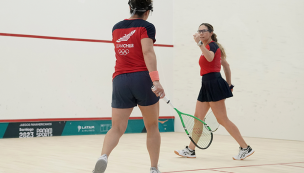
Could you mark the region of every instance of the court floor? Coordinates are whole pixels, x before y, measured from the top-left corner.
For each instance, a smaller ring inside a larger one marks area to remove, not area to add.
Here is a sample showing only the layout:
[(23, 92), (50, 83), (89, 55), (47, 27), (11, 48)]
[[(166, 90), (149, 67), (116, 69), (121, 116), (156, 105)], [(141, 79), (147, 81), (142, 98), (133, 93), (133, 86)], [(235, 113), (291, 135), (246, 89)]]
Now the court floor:
[[(197, 158), (193, 159), (181, 158), (174, 154), (174, 149), (182, 149), (189, 143), (188, 138), (184, 133), (161, 133), (162, 138), (162, 142), (159, 166), (162, 173), (214, 173), (218, 172), (231, 173), (252, 173), (256, 172), (263, 173), (297, 173), (304, 172), (304, 142), (298, 141), (294, 141), (254, 138), (244, 138), (248, 142), (256, 152), (244, 161), (236, 161), (231, 158), (238, 153), (238, 146), (231, 136), (216, 135), (212, 144), (207, 150), (196, 150)], [(72, 136), (41, 138), (21, 139), (0, 139), (0, 173), (90, 173), (92, 170), (101, 150), (104, 135), (90, 135), (88, 136)], [(141, 134), (125, 134), (121, 139), (119, 144), (109, 158), (107, 173), (149, 173), (150, 162), (145, 142), (146, 140), (146, 133)]]

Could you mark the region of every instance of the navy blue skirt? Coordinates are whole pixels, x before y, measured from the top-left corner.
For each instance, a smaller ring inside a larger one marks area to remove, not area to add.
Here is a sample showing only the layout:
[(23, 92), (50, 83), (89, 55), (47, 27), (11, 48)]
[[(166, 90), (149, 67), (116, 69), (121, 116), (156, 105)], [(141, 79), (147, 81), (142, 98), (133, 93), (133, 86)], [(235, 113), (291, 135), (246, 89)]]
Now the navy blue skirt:
[(230, 88), (229, 87), (228, 83), (223, 79), (220, 72), (211, 72), (213, 73), (209, 73), (202, 76), (202, 85), (199, 93), (198, 100), (198, 101), (205, 102), (214, 102), (222, 100), (233, 96), (233, 95)]

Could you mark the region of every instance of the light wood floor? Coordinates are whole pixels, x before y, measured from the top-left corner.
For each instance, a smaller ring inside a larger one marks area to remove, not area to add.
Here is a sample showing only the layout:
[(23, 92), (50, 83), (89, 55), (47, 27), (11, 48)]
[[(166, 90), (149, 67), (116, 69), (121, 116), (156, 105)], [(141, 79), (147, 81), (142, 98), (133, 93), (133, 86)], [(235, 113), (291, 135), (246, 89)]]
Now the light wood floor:
[[(244, 161), (238, 161), (232, 160), (232, 157), (238, 153), (238, 146), (231, 136), (226, 136), (216, 135), (211, 147), (206, 150), (197, 150), (197, 158), (193, 159), (181, 158), (174, 154), (174, 149), (182, 149), (189, 143), (188, 138), (184, 133), (162, 133), (162, 142), (159, 166), (162, 173), (214, 173), (218, 172), (245, 173), (297, 173), (304, 172), (304, 142), (255, 138), (245, 138), (246, 142), (251, 145), (256, 152)], [(0, 139), (0, 173), (91, 173), (97, 158), (98, 158), (101, 150), (104, 135), (93, 135), (89, 136), (73, 136), (25, 139)], [(149, 173), (150, 162), (145, 143), (146, 138), (146, 134), (125, 134), (121, 139), (119, 144), (110, 156), (107, 173)]]

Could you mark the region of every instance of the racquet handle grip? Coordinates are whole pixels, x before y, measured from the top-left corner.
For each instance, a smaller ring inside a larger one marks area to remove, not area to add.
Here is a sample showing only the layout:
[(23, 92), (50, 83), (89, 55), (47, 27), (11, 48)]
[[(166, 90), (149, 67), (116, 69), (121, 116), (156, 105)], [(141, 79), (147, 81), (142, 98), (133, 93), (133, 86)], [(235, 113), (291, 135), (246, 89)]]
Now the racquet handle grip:
[[(163, 100), (173, 108), (174, 108), (174, 107), (168, 98), (164, 97)], [(156, 91), (155, 90), (154, 86), (151, 87), (152, 91)]]
[(164, 97), (163, 99), (167, 104), (171, 102), (170, 101), (168, 98)]
[(173, 108), (175, 108), (171, 102), (168, 98), (164, 97), (163, 100)]

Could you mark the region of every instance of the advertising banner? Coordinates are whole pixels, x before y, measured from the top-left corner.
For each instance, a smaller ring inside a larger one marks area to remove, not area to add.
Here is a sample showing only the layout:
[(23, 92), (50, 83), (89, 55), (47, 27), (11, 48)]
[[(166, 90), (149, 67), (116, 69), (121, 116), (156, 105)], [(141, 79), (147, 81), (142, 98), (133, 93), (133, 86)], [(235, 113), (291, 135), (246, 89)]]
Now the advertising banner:
[(111, 121), (112, 120), (96, 120), (94, 121), (67, 121), (65, 127), (63, 131), (62, 136), (75, 135), (84, 135), (101, 134), (106, 134), (111, 127), (112, 126)]
[[(76, 121), (60, 121), (38, 122), (18, 122), (0, 123), (0, 138), (22, 138), (45, 137), (58, 136), (81, 135), (90, 135), (105, 134), (111, 129), (112, 125), (112, 120), (84, 120), (80, 121), (74, 120)], [(146, 129), (142, 118), (128, 119), (128, 125), (125, 133), (145, 133)], [(160, 118), (158, 122), (160, 132), (174, 132), (174, 118)]]
[(65, 125), (65, 121), (59, 121), (55, 122), (31, 122), (13, 123), (9, 123), (5, 132), (3, 136), (3, 138), (26, 138), (41, 137), (60, 136)]

